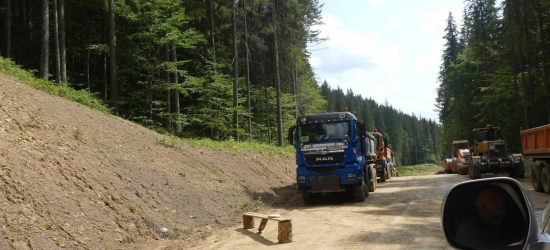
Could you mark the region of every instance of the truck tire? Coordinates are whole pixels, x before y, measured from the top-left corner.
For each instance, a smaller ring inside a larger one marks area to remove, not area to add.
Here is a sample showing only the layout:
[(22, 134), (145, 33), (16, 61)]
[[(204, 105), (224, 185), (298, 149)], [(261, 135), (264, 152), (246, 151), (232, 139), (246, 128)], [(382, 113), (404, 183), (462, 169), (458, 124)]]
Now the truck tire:
[(524, 162), (520, 162), (519, 164), (515, 164), (513, 168), (510, 172), (510, 177), (515, 178), (525, 178)]
[(369, 192), (374, 192), (376, 189), (377, 183), (376, 170), (369, 166), (368, 168), (369, 176)]
[(550, 172), (547, 167), (543, 167), (541, 171), (541, 182), (543, 190), (545, 193), (550, 194)]
[(384, 172), (380, 174), (380, 180), (381, 182), (385, 182), (386, 180), (387, 173), (386, 173), (384, 168)]
[(531, 180), (534, 190), (538, 192), (542, 192), (543, 190), (541, 179), (541, 166), (534, 166), (531, 170)]
[(469, 167), (470, 179), (474, 180), (477, 179), (481, 178), (481, 175), (479, 167), (479, 163), (475, 163), (476, 167), (474, 167), (474, 164), (469, 164)]
[(361, 185), (354, 188), (354, 201), (357, 202), (364, 202), (366, 197), (368, 197), (369, 193), (369, 188), (368, 190), (367, 186), (364, 176)]
[(302, 191), (302, 195), (303, 201), (305, 205), (309, 205), (313, 203), (315, 199), (318, 195), (314, 194), (308, 192), (308, 190), (300, 190)]

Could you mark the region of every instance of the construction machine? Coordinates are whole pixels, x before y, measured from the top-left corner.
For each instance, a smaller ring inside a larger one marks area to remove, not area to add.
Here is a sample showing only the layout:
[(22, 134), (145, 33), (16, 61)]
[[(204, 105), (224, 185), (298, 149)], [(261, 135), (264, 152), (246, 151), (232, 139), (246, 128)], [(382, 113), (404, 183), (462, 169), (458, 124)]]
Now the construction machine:
[(516, 178), (524, 177), (524, 168), (521, 154), (509, 154), (506, 141), (501, 139), (501, 132), (500, 127), (496, 127), (488, 124), (485, 128), (476, 128), (472, 130), (474, 144), (470, 150), (472, 153), (471, 159), (468, 163), (468, 172), (471, 179), (479, 179), (481, 174), (490, 173), (508, 172), (511, 177)]
[(469, 146), (468, 140), (463, 140), (459, 141), (453, 141), (452, 144), (452, 152), (451, 156), (452, 156), (451, 162), (452, 166), (452, 173), (456, 174), (457, 173), (463, 175), (467, 174), (468, 172), (468, 164), (471, 156)]

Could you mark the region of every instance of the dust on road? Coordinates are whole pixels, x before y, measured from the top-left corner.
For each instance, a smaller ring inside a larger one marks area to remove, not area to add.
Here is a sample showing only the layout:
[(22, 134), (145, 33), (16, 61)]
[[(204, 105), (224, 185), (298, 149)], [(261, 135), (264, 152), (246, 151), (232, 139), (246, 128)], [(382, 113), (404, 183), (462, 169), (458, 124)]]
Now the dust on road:
[[(376, 191), (371, 194), (364, 203), (354, 203), (339, 197), (326, 197), (319, 204), (311, 206), (301, 206), (292, 210), (271, 210), (270, 213), (280, 213), (284, 218), (292, 218), (294, 238), (291, 244), (277, 244), (277, 223), (270, 221), (262, 234), (258, 234), (256, 229), (244, 230), (241, 225), (224, 230), (213, 235), (191, 249), (367, 249), (451, 249), (448, 245), (441, 230), (440, 223), (440, 212), (442, 200), (446, 191), (455, 184), (467, 180), (468, 176), (454, 175), (423, 175), (394, 178), (385, 183), (380, 183)], [(537, 193), (530, 189), (528, 180), (521, 180), (531, 196), (534, 207), (538, 210), (543, 209), (548, 200), (548, 195)]]

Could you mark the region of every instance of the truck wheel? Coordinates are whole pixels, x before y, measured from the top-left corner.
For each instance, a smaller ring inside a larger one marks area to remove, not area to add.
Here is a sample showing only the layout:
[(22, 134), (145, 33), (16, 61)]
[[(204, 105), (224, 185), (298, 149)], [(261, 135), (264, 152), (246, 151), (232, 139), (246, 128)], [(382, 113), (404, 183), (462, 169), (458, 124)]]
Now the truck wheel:
[(386, 175), (387, 175), (385, 171), (382, 173), (381, 173), (380, 177), (380, 181), (383, 182), (387, 181), (386, 180)]
[(369, 178), (369, 190), (370, 192), (374, 192), (376, 190), (377, 182), (376, 174), (376, 170), (370, 167), (368, 169), (369, 173), (370, 171)]
[(548, 194), (550, 194), (550, 172), (547, 167), (543, 167), (541, 171), (541, 182), (543, 189), (544, 192)]
[(476, 163), (476, 167), (475, 168), (473, 164), (470, 164), (469, 166), (470, 178), (473, 179), (477, 179), (481, 178), (481, 175), (479, 167), (479, 163)]
[(544, 190), (542, 186), (541, 177), (541, 166), (534, 166), (531, 170), (531, 180), (534, 190), (538, 192), (542, 192)]
[(364, 202), (366, 197), (368, 197), (369, 193), (369, 188), (368, 190), (367, 185), (364, 177), (361, 185), (354, 188), (354, 201), (357, 202)]
[(522, 162), (518, 163), (520, 164), (515, 164), (513, 168), (510, 172), (510, 177), (515, 178), (525, 178), (524, 163)]
[(313, 196), (312, 194), (307, 191), (309, 190), (302, 190), (302, 195), (303, 201), (305, 205), (309, 205), (312, 204), (313, 200)]

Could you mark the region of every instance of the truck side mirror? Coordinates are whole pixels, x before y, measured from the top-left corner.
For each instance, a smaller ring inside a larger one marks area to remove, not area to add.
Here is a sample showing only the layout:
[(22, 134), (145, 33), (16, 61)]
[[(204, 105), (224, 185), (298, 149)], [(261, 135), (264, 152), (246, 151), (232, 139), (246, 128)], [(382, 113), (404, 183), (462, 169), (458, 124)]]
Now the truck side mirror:
[(288, 141), (290, 145), (294, 145), (294, 131), (296, 127), (295, 125), (291, 127), (288, 132)]
[(499, 249), (514, 246), (509, 249), (524, 249), (528, 244), (537, 242), (537, 224), (531, 203), (525, 190), (519, 182), (514, 179), (506, 177), (498, 177), (496, 178), (467, 181), (457, 184), (448, 191), (444, 198), (441, 213), (442, 218), (441, 222), (446, 239), (452, 247), (459, 249)]
[(359, 136), (362, 138), (365, 138), (366, 136), (367, 131), (365, 123), (362, 121), (361, 121), (357, 123), (359, 132)]

